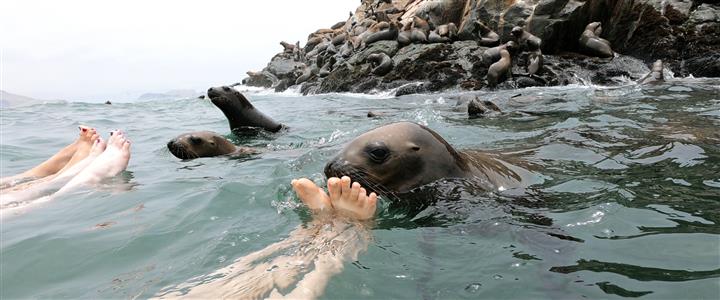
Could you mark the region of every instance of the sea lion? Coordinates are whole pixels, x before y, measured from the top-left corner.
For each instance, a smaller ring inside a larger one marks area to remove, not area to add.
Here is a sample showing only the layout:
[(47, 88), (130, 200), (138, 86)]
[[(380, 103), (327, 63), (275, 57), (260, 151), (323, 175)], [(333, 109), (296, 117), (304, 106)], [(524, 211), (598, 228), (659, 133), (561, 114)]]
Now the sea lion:
[(503, 81), (512, 77), (511, 69), (512, 65), (512, 59), (510, 53), (506, 50), (500, 50), (501, 59), (491, 65), (488, 69), (487, 78), (488, 86), (493, 87), (497, 86), (497, 84)]
[(455, 39), (458, 33), (458, 29), (455, 23), (450, 23), (438, 26), (436, 30), (438, 34), (442, 37), (446, 37), (452, 40)]
[(429, 43), (445, 43), (450, 41), (449, 38), (445, 38), (440, 36), (435, 30), (429, 32), (427, 39)]
[(345, 26), (347, 22), (348, 21), (340, 21), (338, 22), (332, 26), (331, 27), (332, 30), (336, 30), (341, 28)]
[(486, 49), (482, 54), (483, 62), (488, 66), (496, 62), (502, 58), (500, 54), (501, 50), (506, 50), (512, 55), (517, 49), (517, 44), (513, 41), (508, 41), (507, 43), (494, 47)]
[(579, 44), (582, 50), (587, 53), (596, 56), (604, 58), (613, 57), (613, 51), (610, 45), (610, 42), (606, 40), (599, 37), (602, 31), (601, 24), (600, 22), (593, 22), (588, 24), (579, 39)]
[(228, 120), (231, 131), (236, 132), (243, 132), (249, 129), (259, 128), (271, 132), (277, 132), (286, 126), (275, 121), (258, 110), (238, 91), (228, 86), (214, 87), (209, 89), (207, 93), (212, 103), (222, 111)]
[(341, 57), (346, 58), (350, 57), (353, 53), (354, 49), (354, 46), (352, 42), (348, 40), (349, 41), (346, 41), (344, 45), (338, 50), (340, 52), (338, 52)]
[(310, 67), (305, 67), (301, 75), (299, 76), (298, 77), (295, 82), (296, 85), (300, 84), (306, 81), (313, 75), (312, 72), (312, 68)]
[(370, 192), (374, 192), (380, 195), (389, 196), (410, 191), (421, 186), (443, 179), (464, 178), (476, 180), (489, 190), (502, 190), (521, 186), (520, 169), (487, 154), (477, 151), (457, 151), (437, 133), (425, 126), (410, 122), (400, 122), (383, 126), (364, 133), (353, 140), (335, 157), (325, 165), (324, 172), (327, 177), (351, 176)]
[(411, 44), (412, 42), (411, 38), (412, 24), (411, 22), (407, 22), (403, 27), (401, 31), (399, 32), (397, 40), (398, 42), (401, 47), (407, 45)]
[(659, 59), (653, 63), (652, 67), (651, 72), (647, 74), (637, 82), (641, 84), (654, 83), (665, 81), (664, 80), (664, 68), (663, 61)]
[(396, 40), (398, 36), (398, 26), (396, 22), (391, 22), (388, 28), (372, 34), (371, 34), (364, 39), (365, 45), (369, 45), (378, 41), (387, 40)]
[(477, 97), (468, 102), (468, 115), (470, 119), (483, 117), (490, 116), (496, 114), (501, 113), (499, 107), (492, 102), (488, 100), (481, 100)]
[(308, 52), (312, 51), (314, 48), (324, 40), (323, 37), (320, 37), (317, 36), (309, 38), (305, 45), (305, 51)]
[(393, 61), (387, 54), (383, 53), (375, 53), (368, 56), (367, 60), (374, 66), (372, 73), (379, 76), (383, 76), (388, 73), (393, 69)]
[(500, 36), (482, 22), (476, 21), (476, 25), (478, 32), (478, 38), (479, 36), (478, 44), (481, 46), (497, 46), (500, 42)]
[(295, 44), (291, 44), (284, 41), (281, 41), (280, 43), (284, 50), (284, 53), (293, 53), (295, 50), (296, 45)]
[(192, 159), (202, 157), (211, 157), (223, 155), (245, 155), (259, 153), (255, 149), (244, 147), (238, 147), (234, 145), (229, 141), (215, 132), (207, 131), (199, 131), (182, 134), (168, 142), (167, 145), (168, 150), (176, 157), (182, 159)]
[(515, 39), (515, 41), (519, 47), (521, 51), (534, 51), (541, 48), (542, 40), (538, 37), (526, 31), (520, 26), (515, 26), (511, 31), (511, 33)]
[(544, 60), (541, 49), (537, 49), (537, 50), (530, 52), (527, 59), (528, 63), (527, 68), (528, 74), (531, 75), (539, 74), (542, 70)]
[(345, 42), (347, 38), (347, 34), (345, 33), (341, 33), (337, 35), (332, 39), (332, 44), (337, 46), (342, 44), (345, 43)]
[(428, 41), (426, 33), (422, 30), (417, 28), (413, 28), (410, 32), (410, 39), (412, 43), (427, 43)]
[(417, 16), (416, 15), (413, 19), (412, 24), (413, 22), (413, 27), (419, 29), (423, 31), (425, 35), (427, 35), (431, 29), (429, 23), (425, 20)]

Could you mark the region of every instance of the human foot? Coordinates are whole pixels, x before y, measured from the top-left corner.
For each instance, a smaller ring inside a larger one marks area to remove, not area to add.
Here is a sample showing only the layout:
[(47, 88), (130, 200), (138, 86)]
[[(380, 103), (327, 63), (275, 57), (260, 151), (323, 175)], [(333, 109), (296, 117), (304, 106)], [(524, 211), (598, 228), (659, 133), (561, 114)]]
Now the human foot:
[(376, 210), (377, 200), (377, 196), (374, 192), (367, 196), (367, 191), (357, 182), (352, 183), (349, 177), (345, 176), (340, 179), (335, 177), (328, 179), (328, 187), (329, 195), (333, 208), (339, 213), (362, 220), (373, 218)]
[(115, 176), (121, 172), (127, 167), (130, 157), (130, 141), (127, 140), (123, 132), (118, 130), (111, 132), (111, 136), (107, 143), (106, 149), (56, 194), (60, 194), (81, 185), (97, 183), (106, 178)]
[(57, 172), (59, 173), (64, 171), (86, 158), (89, 154), (95, 142), (99, 137), (95, 129), (90, 127), (80, 126), (80, 136), (76, 142), (76, 150), (69, 161)]
[(76, 141), (60, 150), (60, 151), (44, 162), (37, 166), (19, 175), (20, 178), (31, 177), (42, 178), (56, 173), (62, 169), (72, 158), (81, 143), (83, 139), (83, 134), (95, 129), (85, 126), (80, 126), (80, 136)]
[(322, 188), (318, 187), (314, 182), (306, 178), (292, 180), (291, 184), (295, 192), (304, 204), (306, 204), (311, 210), (320, 211), (328, 211), (332, 210), (332, 205), (329, 197)]

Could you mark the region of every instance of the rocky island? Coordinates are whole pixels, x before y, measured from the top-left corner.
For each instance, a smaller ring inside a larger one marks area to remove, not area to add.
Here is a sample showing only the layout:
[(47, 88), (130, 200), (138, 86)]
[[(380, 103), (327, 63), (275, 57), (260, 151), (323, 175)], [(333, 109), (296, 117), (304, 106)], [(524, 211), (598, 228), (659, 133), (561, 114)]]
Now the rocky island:
[(611, 85), (628, 79), (637, 80), (651, 72), (650, 66), (659, 59), (664, 68), (679, 76), (720, 77), (720, 6), (712, 0), (650, 0), (644, 1), (622, 0), (392, 0), (363, 0), (358, 8), (344, 21), (310, 34), (304, 44), (281, 42), (283, 51), (274, 56), (262, 71), (249, 73), (243, 84), (283, 91), (294, 86), (304, 94), (339, 92), (369, 93), (392, 90), (398, 95), (454, 89), (461, 90), (565, 85), (575, 83)]

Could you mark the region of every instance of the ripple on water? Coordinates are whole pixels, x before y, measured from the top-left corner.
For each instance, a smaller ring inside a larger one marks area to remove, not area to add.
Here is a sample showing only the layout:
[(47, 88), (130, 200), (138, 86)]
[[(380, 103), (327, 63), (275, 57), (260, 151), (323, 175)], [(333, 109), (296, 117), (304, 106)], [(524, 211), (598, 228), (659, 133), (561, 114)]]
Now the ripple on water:
[[(311, 217), (291, 191), (289, 181), (303, 176), (324, 185), (323, 165), (349, 141), (367, 130), (387, 123), (410, 120), (430, 126), (459, 148), (480, 148), (508, 152), (543, 179), (523, 194), (480, 193), (462, 185), (448, 187), (434, 199), (437, 203), (411, 217), (394, 211), (385, 198), (371, 245), (329, 282), (324, 297), (331, 299), (365, 298), (481, 298), (502, 299), (645, 297), (668, 299), (693, 298), (717, 298), (718, 258), (720, 166), (717, 130), (720, 111), (717, 82), (686, 80), (656, 86), (535, 88), (477, 93), (416, 95), (399, 97), (332, 94), (302, 97), (292, 92), (280, 95), (262, 90), (248, 95), (259, 110), (289, 125), (287, 132), (239, 138), (230, 135), (224, 115), (208, 102), (194, 99), (113, 104), (58, 103), (0, 110), (2, 175), (16, 174), (38, 163), (75, 139), (78, 124), (91, 124), (104, 133), (123, 126), (134, 143), (129, 175), (95, 192), (81, 192), (49, 203), (13, 222), (5, 220), (0, 228), (2, 258), (0, 298), (147, 298), (195, 279), (212, 280), (207, 275), (246, 255), (286, 238), (294, 228)], [(229, 136), (234, 142), (261, 148), (263, 154), (247, 159), (215, 158), (179, 161), (164, 150), (167, 140), (184, 132), (207, 129)], [(477, 96), (496, 102), (506, 113), (493, 118), (469, 120), (455, 106), (456, 99)], [(386, 113), (380, 118), (366, 119), (369, 109)], [(127, 182), (131, 187), (124, 192), (111, 188)]]

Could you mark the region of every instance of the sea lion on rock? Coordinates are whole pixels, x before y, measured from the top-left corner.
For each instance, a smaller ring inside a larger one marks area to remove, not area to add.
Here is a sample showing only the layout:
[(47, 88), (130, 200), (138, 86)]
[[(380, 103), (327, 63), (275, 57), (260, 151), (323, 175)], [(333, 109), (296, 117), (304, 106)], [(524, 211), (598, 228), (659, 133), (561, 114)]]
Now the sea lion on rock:
[(367, 60), (370, 61), (374, 68), (372, 71), (372, 73), (379, 76), (383, 76), (388, 73), (393, 69), (393, 61), (387, 54), (383, 53), (375, 53), (368, 56)]
[(300, 84), (306, 81), (313, 75), (312, 72), (312, 68), (308, 67), (305, 67), (302, 74), (299, 76), (298, 77), (295, 82), (296, 85)]
[(332, 44), (336, 46), (345, 43), (345, 42), (347, 38), (347, 34), (345, 33), (341, 33), (337, 35), (332, 39)]
[(413, 28), (410, 33), (410, 39), (412, 43), (427, 43), (428, 41), (426, 33), (422, 30), (418, 28)]
[(541, 47), (542, 40), (538, 37), (526, 31), (520, 26), (515, 26), (511, 31), (511, 33), (515, 39), (515, 41), (519, 47), (521, 51), (534, 51), (540, 49)]
[(458, 33), (458, 27), (453, 22), (447, 24), (441, 25), (436, 28), (438, 34), (442, 37), (446, 37), (452, 40), (455, 39)]
[(500, 36), (482, 22), (476, 21), (476, 25), (478, 32), (478, 38), (479, 36), (478, 44), (481, 46), (497, 46), (500, 42)]
[(275, 121), (258, 110), (249, 102), (246, 97), (236, 90), (227, 86), (213, 87), (209, 89), (207, 93), (212, 103), (222, 111), (228, 120), (231, 131), (236, 132), (243, 132), (249, 129), (258, 128), (271, 132), (277, 132), (284, 128), (285, 126)]
[(544, 60), (542, 53), (540, 49), (537, 49), (537, 50), (530, 52), (527, 59), (528, 61), (527, 70), (529, 75), (533, 75), (538, 74), (542, 71)]
[(223, 155), (245, 155), (259, 153), (255, 149), (244, 147), (238, 147), (234, 145), (229, 141), (215, 132), (207, 131), (199, 131), (182, 134), (167, 143), (167, 148), (172, 154), (178, 158), (183, 159), (192, 159), (202, 157), (211, 157)]
[(501, 50), (506, 50), (512, 55), (517, 49), (517, 44), (512, 41), (508, 41), (507, 43), (494, 47), (486, 49), (483, 53), (482, 58), (485, 65), (490, 65), (496, 62), (502, 58), (500, 54)]
[(305, 45), (305, 51), (308, 52), (312, 51), (316, 46), (322, 42), (323, 42), (323, 38), (321, 37), (316, 37), (309, 38)]
[(609, 41), (606, 40), (599, 37), (602, 31), (601, 24), (600, 22), (593, 22), (588, 24), (579, 39), (579, 44), (582, 50), (592, 55), (600, 57), (605, 58), (613, 57), (614, 54)]
[(413, 22), (413, 27), (421, 30), (427, 35), (431, 29), (429, 23), (425, 20), (417, 16), (416, 15), (413, 19), (412, 24)]
[(285, 54), (286, 53), (293, 53), (295, 49), (296, 45), (295, 44), (291, 44), (284, 41), (282, 41), (279, 43), (283, 46)]
[(341, 57), (346, 58), (350, 57), (353, 53), (354, 49), (354, 46), (352, 42), (350, 41), (346, 41), (344, 45), (339, 49), (339, 52), (338, 52)]
[(341, 28), (345, 26), (347, 22), (348, 21), (340, 21), (338, 22), (332, 26), (331, 27), (332, 30), (336, 30)]
[(488, 69), (487, 77), (488, 85), (491, 87), (496, 87), (498, 83), (503, 81), (512, 77), (511, 68), (512, 70), (512, 59), (510, 53), (506, 50), (500, 50), (501, 59), (491, 65)]
[(399, 32), (397, 40), (398, 42), (401, 47), (407, 45), (411, 44), (412, 42), (411, 38), (412, 24), (411, 22), (407, 22), (403, 27), (401, 31)]
[(435, 30), (429, 32), (427, 39), (429, 43), (445, 43), (449, 41), (449, 38), (444, 38), (439, 35)]
[(396, 40), (398, 36), (398, 26), (396, 22), (391, 22), (388, 28), (378, 32), (371, 34), (365, 38), (365, 45), (369, 45), (378, 41), (387, 40)]
[(362, 134), (345, 146), (338, 155), (325, 165), (324, 174), (329, 177), (351, 176), (370, 192), (374, 192), (380, 195), (389, 196), (407, 192), (422, 186), (442, 179), (463, 178), (475, 180), (489, 190), (503, 190), (522, 186), (522, 178), (519, 174), (524, 173), (521, 168), (512, 165), (490, 155), (477, 151), (457, 151), (437, 133), (425, 126), (409, 122), (400, 122), (383, 126)]

